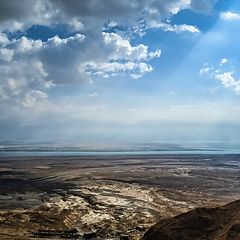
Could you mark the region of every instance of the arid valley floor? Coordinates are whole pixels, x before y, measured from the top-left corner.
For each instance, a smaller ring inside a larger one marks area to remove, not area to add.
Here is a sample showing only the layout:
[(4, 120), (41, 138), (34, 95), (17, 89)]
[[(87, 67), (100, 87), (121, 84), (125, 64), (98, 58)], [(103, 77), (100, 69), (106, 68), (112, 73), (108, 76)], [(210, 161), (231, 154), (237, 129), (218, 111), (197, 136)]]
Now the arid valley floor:
[(200, 206), (216, 206), (240, 199), (240, 155), (229, 155), (183, 155), (115, 156), (47, 157), (0, 157), (0, 239), (60, 239), (64, 238), (75, 239), (139, 239), (148, 228), (159, 220), (167, 218)]

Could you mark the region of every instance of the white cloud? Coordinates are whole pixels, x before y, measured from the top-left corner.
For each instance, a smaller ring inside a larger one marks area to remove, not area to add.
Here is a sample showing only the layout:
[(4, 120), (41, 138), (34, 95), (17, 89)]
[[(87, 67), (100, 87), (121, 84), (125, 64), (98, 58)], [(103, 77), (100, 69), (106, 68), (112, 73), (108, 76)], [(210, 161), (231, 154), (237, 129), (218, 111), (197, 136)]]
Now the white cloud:
[(207, 73), (211, 70), (213, 69), (210, 67), (204, 67), (200, 69), (199, 73), (202, 74)]
[(4, 33), (0, 33), (0, 45), (3, 45), (4, 46), (10, 42), (6, 34)]
[(183, 32), (200, 33), (200, 30), (195, 26), (185, 24), (179, 25), (172, 25), (169, 23), (164, 23), (155, 21), (151, 21), (149, 27), (152, 28), (158, 28), (164, 30), (162, 31), (170, 32), (174, 32), (179, 33)]
[(196, 33), (200, 33), (200, 30), (195, 26), (183, 24), (181, 25), (173, 25), (173, 31), (178, 32), (187, 32)]
[[(216, 80), (221, 82), (221, 83), (225, 88), (229, 88), (233, 90), (238, 95), (240, 95), (240, 80), (235, 77), (234, 76), (235, 72), (231, 70), (232, 71), (228, 71), (225, 65), (228, 61), (228, 59), (226, 58), (222, 58), (219, 63), (220, 64), (216, 64), (216, 66), (210, 65), (207, 63), (204, 64), (203, 68), (200, 69), (199, 73), (202, 74), (208, 74), (208, 76)], [(215, 89), (210, 89), (214, 91), (218, 88), (213, 88)]]
[(148, 53), (149, 59), (156, 58), (160, 57), (161, 55), (161, 50), (157, 50), (153, 52), (150, 52)]
[(78, 31), (82, 31), (84, 28), (84, 24), (76, 17), (74, 18), (70, 21), (67, 23), (74, 29), (72, 30)]
[(13, 39), (13, 45), (14, 43), (17, 47), (17, 51), (20, 52), (25, 52), (38, 49), (42, 48), (43, 44), (44, 43), (40, 40), (32, 40), (27, 38), (27, 37), (24, 36), (22, 37), (18, 40), (14, 41)]
[(85, 35), (78, 33), (73, 36), (72, 36), (65, 38), (61, 38), (57, 36), (53, 36), (55, 37), (49, 39), (47, 42), (49, 44), (53, 43), (53, 45), (57, 46), (62, 44), (66, 44), (70, 42), (74, 42), (75, 41), (80, 43), (84, 41), (85, 37)]
[(116, 62), (88, 62), (83, 65), (85, 66), (80, 66), (85, 69), (85, 71), (91, 75), (100, 76), (106, 78), (112, 77), (124, 72), (129, 74), (132, 78), (136, 79), (140, 77), (144, 74), (148, 72), (150, 72), (154, 69), (149, 65), (147, 64), (142, 62), (138, 63), (129, 61), (129, 62), (122, 63)]
[(217, 79), (221, 81), (225, 87), (230, 87), (234, 86), (236, 81), (235, 80), (232, 75), (233, 75), (233, 72), (227, 72), (220, 74), (216, 74), (215, 78), (216, 76), (216, 80)]
[(227, 11), (229, 12), (221, 12), (220, 15), (221, 19), (226, 20), (240, 20), (240, 14), (231, 12)]
[[(37, 101), (41, 101), (47, 98), (47, 90), (60, 82), (74, 81), (75, 74), (77, 78), (82, 76), (78, 74), (76, 63), (75, 65), (68, 59), (80, 54), (75, 50), (81, 45), (85, 38), (85, 36), (81, 34), (74, 34), (76, 35), (61, 39), (56, 36), (45, 42), (38, 40), (29, 39), (24, 36), (17, 40), (7, 40), (3, 34), (5, 44), (0, 47), (0, 63), (1, 85), (0, 91), (2, 95), (1, 100), (6, 102), (6, 100), (27, 106), (33, 106)], [(77, 61), (76, 56), (73, 61)]]
[[(138, 78), (153, 70), (150, 60), (161, 56), (161, 50), (151, 51), (146, 44), (132, 44), (129, 34), (101, 33), (104, 23), (109, 22), (109, 27), (124, 26), (131, 28), (138, 25), (141, 16), (148, 25), (150, 21), (160, 22), (163, 31), (198, 33), (199, 29), (194, 26), (184, 24), (180, 25), (163, 24), (161, 20), (165, 20), (183, 9), (192, 9), (191, 0), (164, 0), (140, 1), (136, 0), (128, 1), (97, 0), (87, 1), (43, 0), (24, 0), (20, 1), (16, 0), (6, 1), (0, 0), (0, 65), (1, 83), (0, 87), (1, 99), (24, 104), (42, 99), (38, 93), (42, 92), (46, 98), (48, 89), (58, 84), (90, 82), (94, 75), (106, 77), (122, 74), (128, 75), (133, 78)], [(20, 30), (24, 36), (26, 30), (35, 25), (52, 27), (57, 25), (66, 26), (69, 37), (62, 38), (58, 36), (53, 37), (45, 41), (29, 39), (25, 36), (14, 39), (12, 34)]]
[(80, 31), (85, 30), (94, 32), (103, 26), (103, 24), (110, 20), (113, 23), (118, 22), (120, 25), (123, 24), (134, 26), (138, 23), (140, 17), (146, 17), (147, 12), (147, 18), (152, 20), (157, 18), (158, 20), (167, 19), (184, 9), (189, 9), (202, 12), (209, 12), (214, 2), (210, 0), (168, 0), (158, 1), (160, 0), (142, 1), (135, 0), (129, 1), (96, 0), (88, 1), (83, 1), (47, 0), (37, 0), (33, 2), (32, 0), (23, 0), (20, 2), (16, 0), (7, 1), (1, 0), (0, 10), (1, 14), (0, 19), (0, 30), (14, 31), (27, 29), (33, 25), (41, 25), (50, 26), (53, 24), (66, 24), (75, 31)]
[(8, 62), (9, 62), (13, 59), (14, 51), (10, 49), (4, 48), (0, 48), (0, 60), (2, 60)]
[(119, 35), (115, 33), (103, 33), (104, 43), (105, 41), (106, 46), (111, 48), (113, 49), (112, 54), (112, 56), (110, 58), (114, 60), (119, 59), (138, 60), (145, 59), (147, 58), (148, 48), (148, 47), (142, 44), (137, 45), (139, 46), (133, 47), (132, 47), (129, 41), (125, 39), (124, 39)]
[(21, 31), (24, 30), (24, 26), (25, 27), (23, 22), (15, 21), (13, 21), (10, 26), (10, 23), (9, 25), (9, 29), (6, 30), (13, 32), (17, 31)]
[(161, 15), (167, 15), (172, 14), (172, 15), (176, 14), (183, 9), (191, 8), (191, 0), (167, 0), (162, 1), (152, 1), (149, 5), (148, 10), (149, 8), (149, 13), (152, 15), (160, 14)]
[(4, 64), (5, 65), (0, 66), (1, 82), (1, 91), (4, 96), (3, 100), (9, 100), (10, 102), (19, 103), (17, 104), (29, 103), (31, 99), (39, 99), (39, 100), (43, 99), (38, 93), (43, 92), (42, 96), (47, 96), (45, 91), (52, 86), (52, 82), (48, 79), (48, 75), (45, 71), (42, 64), (39, 60), (31, 60), (31, 62), (25, 61), (20, 59), (12, 62)]
[(239, 96), (240, 92), (240, 81), (233, 77), (234, 72), (226, 72), (222, 73), (217, 73), (215, 74), (215, 78), (220, 81), (223, 85), (223, 86), (227, 88), (232, 88)]
[(25, 107), (30, 107), (34, 106), (37, 102), (47, 99), (48, 97), (47, 93), (43, 92), (39, 90), (33, 90), (31, 91), (26, 93), (26, 94), (22, 102), (20, 103)]
[(110, 56), (109, 55), (110, 60), (117, 60), (121, 59), (128, 60), (134, 60), (138, 61), (151, 59), (155, 57), (160, 57), (161, 53), (160, 49), (154, 52), (149, 52), (148, 50), (148, 46), (141, 44), (132, 47), (129, 41), (130, 40), (124, 39), (119, 35), (115, 33), (103, 33), (103, 38), (106, 45), (104, 45), (108, 48), (112, 49), (112, 52)]
[(229, 61), (225, 58), (223, 58), (222, 60), (221, 58), (220, 65), (223, 65), (227, 63)]
[(132, 78), (136, 79), (153, 70), (152, 66), (142, 61), (148, 61), (154, 58), (160, 57), (162, 51), (158, 50), (153, 52), (149, 52), (148, 46), (141, 44), (136, 46), (132, 46), (128, 40), (123, 38), (119, 35), (115, 33), (103, 33), (104, 46), (105, 50), (108, 54), (105, 58), (105, 62), (103, 59), (95, 61), (87, 61), (80, 65), (80, 69), (82, 69), (90, 75), (99, 76), (106, 78), (112, 77), (122, 73), (129, 74)]
[(42, 92), (47, 97), (47, 90), (57, 84), (80, 83), (86, 81), (91, 81), (91, 76), (98, 76), (105, 77), (115, 76), (123, 73), (136, 79), (153, 70), (153, 68), (146, 62), (154, 58), (160, 57), (162, 51), (149, 51), (148, 46), (141, 44), (132, 46), (129, 40), (125, 39), (119, 35), (114, 33), (102, 33), (101, 37), (95, 45), (95, 38), (87, 40), (85, 35), (78, 33), (66, 38), (61, 38), (57, 36), (51, 38), (46, 41), (29, 39), (24, 36), (17, 40), (9, 40), (3, 35), (5, 45), (0, 46), (0, 59), (1, 91), (2, 95), (1, 100), (8, 100), (23, 104), (25, 106), (32, 106), (35, 102), (45, 99), (36, 94)]

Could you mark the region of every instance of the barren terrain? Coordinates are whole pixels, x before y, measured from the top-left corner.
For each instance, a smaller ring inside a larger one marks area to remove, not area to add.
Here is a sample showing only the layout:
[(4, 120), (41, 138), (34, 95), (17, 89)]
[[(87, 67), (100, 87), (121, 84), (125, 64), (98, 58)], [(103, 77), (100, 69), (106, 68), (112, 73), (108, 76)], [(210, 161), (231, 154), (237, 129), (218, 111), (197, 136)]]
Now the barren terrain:
[(58, 239), (67, 238), (74, 239), (78, 238), (91, 239), (138, 239), (150, 226), (159, 221), (201, 206), (218, 206), (240, 198), (240, 187), (239, 183), (240, 169), (240, 155), (150, 155), (148, 156), (103, 156), (59, 157), (18, 157), (14, 158), (4, 157), (0, 158), (0, 239)]

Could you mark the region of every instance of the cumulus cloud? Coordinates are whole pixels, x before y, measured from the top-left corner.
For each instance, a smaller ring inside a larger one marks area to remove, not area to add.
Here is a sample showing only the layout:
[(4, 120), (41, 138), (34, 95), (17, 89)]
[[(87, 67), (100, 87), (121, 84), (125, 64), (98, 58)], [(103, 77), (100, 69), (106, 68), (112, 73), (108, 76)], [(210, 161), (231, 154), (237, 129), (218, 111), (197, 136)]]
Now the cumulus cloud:
[(24, 97), (23, 101), (21, 102), (23, 106), (27, 107), (31, 107), (35, 105), (35, 103), (39, 101), (40, 99), (40, 101), (48, 98), (47, 92), (46, 94), (45, 92), (38, 90), (31, 90), (29, 93), (28, 91)]
[(136, 79), (140, 77), (144, 74), (153, 70), (153, 68), (149, 65), (143, 62), (138, 63), (129, 61), (129, 62), (122, 63), (116, 62), (89, 62), (85, 63), (83, 67), (84, 67), (86, 72), (92, 75), (99, 76), (106, 78), (112, 77), (117, 75), (122, 72), (125, 73), (129, 73), (132, 78)]
[(202, 74), (208, 73), (211, 69), (212, 71), (212, 68), (207, 66), (205, 66), (199, 70), (199, 73)]
[(15, 100), (25, 106), (30, 106), (38, 100), (45, 100), (47, 97), (47, 90), (51, 87), (57, 84), (61, 84), (80, 83), (86, 81), (90, 81), (90, 76), (110, 77), (123, 73), (127, 74), (136, 79), (148, 72), (150, 72), (154, 69), (146, 62), (161, 55), (161, 50), (149, 51), (148, 46), (141, 44), (134, 46), (131, 45), (130, 41), (115, 33), (104, 33), (103, 31), (97, 45), (93, 41), (94, 39), (87, 40), (85, 35), (78, 33), (72, 36), (65, 38), (61, 38), (57, 36), (51, 38), (46, 41), (29, 39), (24, 36), (19, 39), (4, 39), (4, 47), (0, 48), (0, 71), (2, 78), (1, 86), (2, 100)]
[(13, 59), (14, 51), (10, 49), (4, 48), (0, 48), (0, 60), (4, 61), (9, 62)]
[[(4, 48), (0, 48), (0, 59), (1, 63), (0, 67), (1, 79), (1, 86), (2, 100), (8, 100), (14, 102), (20, 103), (25, 106), (31, 106), (30, 102), (34, 103), (36, 100), (47, 99), (47, 90), (61, 81), (62, 71), (58, 71), (57, 67), (61, 68), (62, 64), (69, 65), (67, 57), (65, 61), (62, 60), (64, 54), (61, 53), (60, 59), (50, 57), (54, 55), (59, 51), (67, 50), (71, 52), (66, 52), (69, 56), (74, 47), (78, 46), (84, 39), (84, 35), (76, 34), (77, 35), (63, 39), (56, 37), (52, 38), (45, 42), (38, 40), (33, 40), (23, 36), (17, 40), (14, 39), (10, 41), (9, 38)], [(75, 69), (68, 68), (70, 71)], [(66, 72), (68, 69), (64, 68)], [(67, 79), (63, 80), (67, 82)]]
[(130, 74), (132, 78), (136, 79), (140, 77), (144, 74), (153, 70), (152, 66), (142, 61), (148, 61), (153, 58), (160, 57), (162, 51), (158, 50), (151, 52), (148, 50), (148, 46), (141, 44), (136, 46), (132, 46), (128, 40), (124, 39), (119, 35), (115, 33), (103, 33), (104, 47), (109, 54), (105, 60), (105, 61), (100, 60), (96, 61), (87, 61), (81, 65), (81, 69), (84, 69), (84, 71), (91, 75), (100, 76), (106, 78), (118, 75), (121, 72)]
[(162, 22), (151, 21), (149, 27), (152, 28), (158, 28), (164, 30), (162, 31), (170, 32), (174, 32), (178, 33), (185, 32), (196, 33), (200, 33), (200, 30), (195, 26), (185, 24), (179, 25), (175, 25), (177, 24), (172, 25), (168, 23), (160, 23)]
[(227, 63), (229, 61), (225, 58), (224, 58), (222, 59), (221, 60), (219, 64), (221, 65), (219, 66), (221, 66)]
[(240, 20), (240, 15), (239, 13), (235, 13), (231, 12), (227, 11), (229, 12), (221, 12), (220, 15), (221, 19), (226, 20)]
[[(44, 59), (49, 63), (45, 66), (51, 74), (52, 78), (65, 83), (68, 81), (81, 81), (90, 77), (87, 76), (116, 76), (122, 72), (129, 73), (131, 76), (136, 75), (142, 76), (144, 73), (148, 72), (153, 68), (149, 65), (148, 70), (144, 71), (142, 66), (143, 64), (148, 65), (144, 62), (150, 60), (155, 57), (160, 57), (161, 51), (159, 50), (152, 52), (148, 50), (148, 46), (141, 44), (134, 46), (132, 46), (129, 40), (125, 39), (119, 35), (114, 33), (104, 33), (103, 31), (101, 38), (99, 38), (97, 45), (89, 40), (83, 41), (81, 45), (76, 48), (75, 42), (84, 39), (76, 36), (71, 44), (70, 40), (65, 41), (66, 48), (59, 47), (60, 42), (59, 39), (51, 39), (46, 43), (47, 45), (43, 51)], [(52, 47), (48, 49), (48, 44), (50, 44), (53, 43), (56, 48), (56, 53), (65, 54), (66, 61), (55, 61), (49, 62), (49, 50), (52, 51)], [(61, 75), (56, 75), (56, 71), (54, 71), (56, 63), (60, 71)], [(75, 74), (70, 79), (66, 77), (69, 71)], [(67, 79), (63, 79), (64, 75)], [(65, 68), (67, 72), (65, 73)]]
[(217, 73), (215, 74), (215, 78), (220, 81), (223, 85), (224, 87), (228, 88), (232, 88), (236, 93), (236, 94), (240, 95), (240, 81), (233, 76), (234, 72), (225, 72), (223, 73)]
[(131, 46), (130, 42), (128, 40), (124, 39), (119, 35), (114, 33), (103, 33), (103, 37), (104, 41), (106, 47), (112, 49), (112, 53), (109, 57), (110, 60), (117, 60), (121, 59), (130, 60), (138, 60), (136, 61), (145, 60), (149, 60), (154, 57), (160, 57), (162, 51), (158, 50), (157, 50), (153, 52), (149, 52), (148, 50), (148, 46), (144, 45), (145, 44), (140, 44), (136, 46)]
[(225, 65), (228, 61), (228, 59), (224, 58), (222, 58), (219, 63), (215, 66), (207, 64), (204, 64), (203, 68), (200, 69), (200, 74), (207, 74), (213, 78), (221, 83), (223, 87), (231, 89), (238, 95), (240, 95), (240, 80), (235, 77), (236, 73), (233, 71), (228, 71)]
[[(33, 40), (23, 37), (17, 40), (14, 39), (7, 44), (4, 48), (0, 48), (0, 61), (2, 61), (0, 66), (1, 80), (1, 86), (2, 100), (15, 101), (25, 106), (31, 106), (37, 100), (47, 99), (47, 95), (46, 91), (55, 84), (61, 81), (60, 76), (62, 74), (58, 74), (57, 66), (61, 67), (61, 58), (59, 64), (57, 58), (49, 58), (52, 54), (56, 54), (59, 49), (63, 50), (63, 45), (71, 49), (71, 43), (78, 44), (84, 40), (84, 36), (77, 34), (73, 37), (62, 39), (55, 37), (50, 39), (46, 42), (42, 42), (41, 40)], [(67, 60), (64, 65), (67, 65)]]
[(33, 92), (36, 97), (38, 96), (34, 93), (39, 93), (40, 91), (46, 95), (43, 91), (47, 90), (52, 86), (52, 82), (48, 79), (48, 75), (45, 71), (42, 64), (39, 60), (25, 61), (20, 59), (13, 62), (6, 64), (0, 66), (1, 82), (0, 90), (2, 94), (1, 100), (8, 100), (12, 102), (22, 103), (26, 99), (32, 97), (33, 99)]
[(0, 33), (0, 45), (4, 46), (9, 43), (9, 40), (6, 34), (4, 33)]
[[(183, 9), (191, 9), (203, 11), (203, 5), (206, 5), (207, 0), (198, 0), (203, 4), (197, 4), (190, 0), (146, 0), (140, 1), (136, 0), (128, 1), (106, 0), (79, 1), (73, 0), (38, 0), (34, 1), (30, 0), (0, 0), (0, 65), (1, 83), (0, 88), (1, 100), (17, 102), (25, 106), (30, 106), (38, 100), (43, 101), (47, 100), (48, 89), (58, 84), (67, 84), (87, 82), (92, 81), (93, 76), (109, 77), (124, 74), (136, 79), (153, 70), (150, 60), (160, 57), (161, 50), (150, 51), (148, 46), (144, 44), (132, 44), (130, 36), (110, 31), (103, 31), (104, 24), (108, 23), (108, 28), (113, 28), (117, 26), (126, 26), (132, 29), (139, 29), (139, 19), (143, 19), (149, 27), (154, 21), (160, 24), (158, 27), (165, 31), (198, 33), (199, 29), (195, 26), (187, 25), (174, 25), (162, 22)], [(46, 40), (38, 39), (31, 39), (26, 36), (26, 31), (35, 25), (46, 26), (50, 29), (54, 26), (64, 26), (67, 32), (66, 37), (55, 36)]]
[(1, 28), (6, 29), (15, 30), (28, 27), (35, 24), (42, 25), (48, 25), (62, 23), (71, 25), (76, 30), (90, 29), (100, 25), (109, 20), (115, 21), (120, 23), (135, 24), (138, 22), (139, 17), (144, 16), (147, 14), (149, 18), (155, 18), (157, 15), (160, 19), (167, 18), (183, 9), (191, 9), (197, 11), (204, 12), (209, 11), (214, 1), (210, 0), (160, 0), (162, 1), (154, 0), (149, 1), (147, 0), (140, 1), (136, 0), (128, 1), (104, 0), (80, 1), (71, 0), (67, 1), (63, 0), (38, 0), (34, 1), (28, 0), (21, 0), (23, 1), (13, 0), (7, 1), (1, 0), (0, 8), (1, 14), (0, 18)]
[(24, 0), (20, 2), (16, 0), (7, 1), (1, 0), (1, 13), (0, 21), (5, 22), (11, 21), (26, 22), (30, 21), (36, 24), (49, 24), (49, 22), (58, 22), (75, 18), (74, 22), (82, 22), (93, 19), (103, 20), (112, 19), (119, 19), (124, 20), (124, 18), (128, 16), (127, 20), (134, 21), (139, 17), (136, 13), (140, 14), (144, 11), (150, 9), (154, 9), (161, 14), (177, 13), (181, 9), (190, 7), (190, 0), (164, 0), (160, 2), (156, 0), (146, 1), (148, 0), (139, 1), (135, 0), (129, 1), (101, 0), (81, 1), (70, 0), (66, 2), (65, 0), (38, 0), (34, 1), (28, 0)]
[(20, 1), (14, 0), (7, 1), (1, 0), (0, 3), (0, 12), (1, 10), (0, 23), (1, 23), (0, 28), (2, 30), (12, 31), (22, 30), (26, 28), (30, 27), (35, 24), (50, 25), (53, 20), (56, 11), (54, 11), (53, 6), (50, 1), (40, 0), (33, 1), (29, 0), (24, 0)]

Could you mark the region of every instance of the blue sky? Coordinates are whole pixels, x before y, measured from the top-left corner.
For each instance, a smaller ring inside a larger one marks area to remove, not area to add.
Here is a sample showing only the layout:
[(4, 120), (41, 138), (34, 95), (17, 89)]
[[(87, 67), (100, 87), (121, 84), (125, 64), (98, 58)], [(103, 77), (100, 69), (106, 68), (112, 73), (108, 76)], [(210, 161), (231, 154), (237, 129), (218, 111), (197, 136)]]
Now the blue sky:
[(0, 0), (0, 132), (1, 142), (62, 142), (82, 143), (139, 142), (239, 142), (240, 128), (240, 67), (239, 46), (240, 34), (238, 30), (240, 24), (240, 3), (236, 0), (229, 1), (219, 0), (135, 0), (131, 1), (103, 0), (80, 1), (76, 0), (38, 0), (34, 1)]

